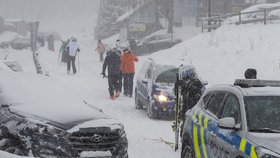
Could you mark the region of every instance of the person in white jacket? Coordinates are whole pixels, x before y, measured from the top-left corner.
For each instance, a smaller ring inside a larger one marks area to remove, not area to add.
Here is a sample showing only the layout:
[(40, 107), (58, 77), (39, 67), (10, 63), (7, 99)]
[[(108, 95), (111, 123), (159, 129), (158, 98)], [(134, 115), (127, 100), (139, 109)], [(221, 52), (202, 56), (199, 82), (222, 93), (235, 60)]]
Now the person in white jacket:
[(66, 46), (65, 50), (66, 48), (66, 52), (67, 50), (69, 54), (67, 64), (67, 73), (70, 74), (71, 64), (72, 66), (73, 74), (76, 74), (77, 72), (75, 64), (75, 59), (78, 52), (80, 52), (80, 50), (79, 46), (77, 42), (77, 39), (74, 37), (72, 37), (70, 43)]

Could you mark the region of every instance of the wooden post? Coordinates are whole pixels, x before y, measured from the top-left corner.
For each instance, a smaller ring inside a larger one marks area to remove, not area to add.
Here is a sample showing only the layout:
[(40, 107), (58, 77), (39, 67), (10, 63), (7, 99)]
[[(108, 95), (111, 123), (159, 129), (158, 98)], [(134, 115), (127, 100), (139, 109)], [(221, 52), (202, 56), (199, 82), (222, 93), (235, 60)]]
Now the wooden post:
[(211, 16), (211, 0), (208, 0), (208, 19), (209, 17), (208, 22), (208, 32), (211, 32), (211, 30), (209, 26), (211, 25), (211, 18), (210, 20)]
[(203, 28), (204, 30), (203, 26), (204, 28), (203, 20), (201, 20), (201, 24), (202, 32), (203, 34)]
[(242, 24), (241, 13), (240, 11), (239, 14), (239, 24)]
[(264, 12), (264, 25), (268, 24), (267, 23), (267, 9), (265, 7)]

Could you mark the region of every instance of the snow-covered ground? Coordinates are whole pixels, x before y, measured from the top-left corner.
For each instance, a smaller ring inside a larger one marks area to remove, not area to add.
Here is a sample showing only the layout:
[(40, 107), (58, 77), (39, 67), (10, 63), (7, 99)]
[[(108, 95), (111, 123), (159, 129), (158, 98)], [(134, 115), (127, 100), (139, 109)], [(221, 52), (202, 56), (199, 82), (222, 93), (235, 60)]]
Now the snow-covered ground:
[[(208, 81), (209, 85), (224, 83), (228, 84), (232, 84), (235, 78), (243, 78), (244, 71), (249, 67), (257, 68), (258, 72), (258, 78), (267, 79), (280, 79), (280, 56), (279, 52), (280, 48), (280, 23), (275, 23), (266, 25), (261, 24), (235, 25), (225, 25), (215, 31), (208, 33), (200, 34), (189, 40), (185, 41), (178, 45), (170, 49), (161, 51), (147, 56), (140, 57), (140, 61), (136, 64), (136, 71), (138, 72), (146, 58), (153, 58), (157, 63), (166, 64), (170, 64), (178, 66), (181, 64), (193, 64), (203, 79)], [(92, 28), (88, 27), (84, 27), (77, 30), (76, 35), (81, 46), (81, 51), (79, 55), (79, 73), (75, 75), (66, 75), (66, 65), (58, 63), (58, 51), (54, 52), (50, 52), (45, 48), (40, 48), (40, 59), (43, 64), (45, 70), (49, 72), (50, 76), (62, 82), (75, 90), (77, 94), (81, 96), (90, 103), (102, 109), (107, 114), (118, 119), (123, 122), (126, 130), (129, 143), (129, 154), (130, 158), (173, 158), (180, 157), (180, 150), (175, 153), (172, 147), (159, 140), (161, 138), (167, 141), (174, 142), (174, 134), (171, 129), (172, 121), (160, 120), (153, 120), (148, 118), (145, 110), (138, 110), (134, 108), (134, 99), (123, 96), (113, 101), (109, 99), (107, 80), (102, 78), (101, 74), (102, 63), (99, 62), (98, 54), (94, 50), (96, 46), (92, 36)], [(11, 50), (0, 50), (0, 58), (2, 59), (9, 53), (7, 60), (17, 60), (22, 66), (24, 71), (35, 73), (35, 70), (30, 50), (19, 51)], [(73, 32), (66, 32), (64, 37), (69, 37)], [(0, 157), (7, 157), (6, 153), (0, 152)], [(60, 42), (56, 43), (56, 50), (59, 50)], [(115, 43), (106, 43), (113, 45)]]

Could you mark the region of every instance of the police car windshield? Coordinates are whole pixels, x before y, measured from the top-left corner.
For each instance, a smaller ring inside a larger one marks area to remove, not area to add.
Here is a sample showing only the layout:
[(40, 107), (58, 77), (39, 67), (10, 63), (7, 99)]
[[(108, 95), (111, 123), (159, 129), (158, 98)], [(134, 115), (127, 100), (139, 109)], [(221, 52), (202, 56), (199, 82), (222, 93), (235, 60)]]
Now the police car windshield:
[(264, 133), (280, 133), (274, 131), (280, 131), (280, 96), (249, 96), (244, 98), (245, 103), (246, 107), (246, 111), (248, 127), (251, 132)]

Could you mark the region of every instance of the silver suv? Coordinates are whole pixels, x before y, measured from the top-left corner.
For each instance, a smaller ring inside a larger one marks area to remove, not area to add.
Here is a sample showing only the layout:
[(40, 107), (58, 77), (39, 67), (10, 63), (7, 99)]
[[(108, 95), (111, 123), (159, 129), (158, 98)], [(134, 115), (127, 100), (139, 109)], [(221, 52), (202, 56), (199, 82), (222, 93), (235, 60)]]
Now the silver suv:
[(210, 158), (279, 158), (280, 156), (280, 81), (260, 80), (236, 80), (234, 85), (216, 85), (206, 90), (196, 106), (190, 110), (186, 112), (186, 118), (182, 134), (182, 149), (181, 158), (205, 157)]

